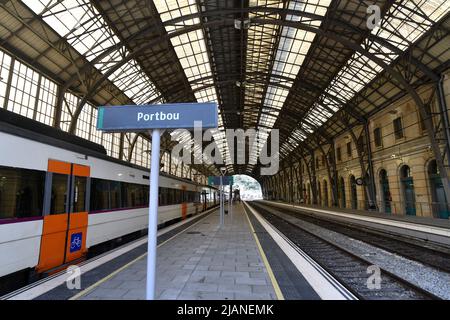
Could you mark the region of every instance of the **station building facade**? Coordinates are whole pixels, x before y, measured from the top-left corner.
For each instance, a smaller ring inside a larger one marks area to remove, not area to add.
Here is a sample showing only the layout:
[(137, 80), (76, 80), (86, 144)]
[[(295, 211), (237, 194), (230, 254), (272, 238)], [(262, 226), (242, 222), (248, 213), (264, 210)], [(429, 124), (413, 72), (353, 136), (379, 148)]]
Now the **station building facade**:
[[(330, 178), (337, 177), (336, 189), (333, 193), (334, 182), (329, 180), (332, 160), (321, 150), (314, 150), (314, 160), (309, 155), (289, 167), (281, 168), (279, 173), (271, 181), (270, 191), (266, 190), (266, 198), (297, 202), (325, 207), (337, 206), (344, 208), (365, 210), (370, 206), (388, 214), (411, 215), (449, 219), (448, 207), (438, 170), (423, 121), (412, 99), (407, 95), (369, 117), (368, 126), (371, 154), (371, 160), (375, 189), (375, 203), (369, 204), (368, 188), (361, 184), (363, 175), (357, 147), (349, 131), (341, 134), (334, 139), (334, 146), (323, 146), (325, 153), (332, 152), (332, 148), (337, 174)], [(430, 101), (434, 126), (440, 125), (440, 114), (435, 86), (425, 86), (417, 90), (425, 101)], [(444, 74), (443, 87), (446, 105), (450, 106), (450, 70)], [(362, 138), (357, 143), (367, 143), (362, 132), (364, 128), (360, 126), (352, 129), (356, 137)], [(316, 199), (314, 199), (314, 184), (310, 176), (314, 170), (316, 181)]]

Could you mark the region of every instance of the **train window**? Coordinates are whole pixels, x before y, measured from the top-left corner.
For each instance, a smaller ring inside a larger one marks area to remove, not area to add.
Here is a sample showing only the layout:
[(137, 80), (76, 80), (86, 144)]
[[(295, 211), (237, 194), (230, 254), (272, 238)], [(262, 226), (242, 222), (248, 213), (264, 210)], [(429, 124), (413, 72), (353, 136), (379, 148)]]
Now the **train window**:
[(91, 181), (91, 193), (90, 206), (91, 210), (96, 211), (105, 210), (109, 209), (109, 181), (101, 179), (97, 179), (93, 178)]
[(166, 188), (162, 187), (159, 187), (159, 206), (165, 206), (167, 202), (167, 195)]
[(122, 208), (126, 208), (130, 207), (128, 196), (129, 183), (122, 182), (121, 185), (121, 204)]
[(143, 186), (139, 184), (135, 184), (129, 183), (128, 185), (127, 183), (126, 198), (127, 207), (133, 208), (134, 207), (138, 207), (145, 206), (148, 202), (148, 200), (145, 200), (145, 186)]
[(74, 185), (74, 195), (73, 208), (73, 212), (84, 212), (86, 209), (86, 190), (87, 178), (85, 177), (81, 177), (75, 176)]
[(178, 202), (178, 190), (174, 189), (170, 189), (172, 194), (172, 200), (171, 205), (177, 204)]
[(149, 202), (149, 186), (145, 185), (143, 187), (143, 204), (144, 206), (148, 206)]
[(42, 215), (45, 178), (45, 172), (23, 169), (0, 167), (0, 218), (16, 218), (38, 216)]
[(142, 185), (135, 184), (136, 188), (138, 197), (137, 198), (137, 202), (136, 206), (142, 206), (145, 204), (144, 195), (143, 197), (144, 191), (144, 189)]
[(167, 192), (166, 190), (167, 196), (167, 205), (171, 205), (173, 202), (173, 194), (172, 190), (174, 189), (167, 188)]
[(122, 207), (121, 200), (121, 188), (120, 184), (122, 183), (115, 181), (111, 181), (109, 182), (110, 186), (110, 209), (115, 209), (120, 208)]
[(127, 207), (135, 207), (137, 206), (138, 198), (138, 193), (134, 184), (131, 184), (127, 183), (126, 186), (126, 198)]
[(52, 188), (51, 195), (50, 214), (58, 214), (67, 213), (67, 198), (68, 180), (69, 176), (68, 175), (52, 173)]

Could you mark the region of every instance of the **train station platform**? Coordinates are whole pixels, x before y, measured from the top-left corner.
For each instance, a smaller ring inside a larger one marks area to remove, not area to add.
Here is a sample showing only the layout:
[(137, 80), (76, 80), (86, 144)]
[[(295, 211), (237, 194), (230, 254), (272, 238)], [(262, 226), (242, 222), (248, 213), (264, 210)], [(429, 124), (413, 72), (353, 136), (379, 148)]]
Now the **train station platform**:
[[(277, 295), (268, 270), (251, 230), (248, 220), (242, 206), (238, 204), (233, 206), (232, 213), (225, 215), (224, 226), (219, 226), (219, 214), (218, 210), (185, 230), (173, 238), (159, 245), (157, 253), (156, 299), (174, 299), (191, 300), (206, 299), (210, 300), (223, 299), (250, 299), (254, 300), (263, 299), (277, 299)], [(86, 300), (121, 299), (145, 299), (146, 269), (146, 256), (136, 260), (81, 292), (72, 298)]]
[[(219, 226), (219, 214), (218, 210), (185, 230), (173, 238), (159, 245), (157, 253), (156, 299), (166, 299), (197, 300), (199, 299), (218, 300), (249, 299), (253, 300), (264, 299), (277, 299), (276, 285), (271, 277), (271, 271), (264, 259), (256, 241), (252, 233), (250, 224), (241, 204), (233, 205), (232, 213), (225, 215), (224, 226)], [(116, 272), (103, 279), (76, 295), (71, 299), (93, 300), (114, 299), (145, 299), (146, 269), (146, 257), (145, 256), (131, 262)]]
[[(224, 223), (221, 227), (218, 207), (158, 231), (158, 242), (155, 298), (159, 300), (285, 300), (356, 299), (353, 295), (326, 271), (295, 245), (245, 202), (238, 202), (233, 205), (233, 209), (225, 216)], [(69, 288), (67, 273), (63, 271), (1, 298), (8, 300), (145, 300), (147, 243), (144, 237), (80, 264), (81, 288)]]

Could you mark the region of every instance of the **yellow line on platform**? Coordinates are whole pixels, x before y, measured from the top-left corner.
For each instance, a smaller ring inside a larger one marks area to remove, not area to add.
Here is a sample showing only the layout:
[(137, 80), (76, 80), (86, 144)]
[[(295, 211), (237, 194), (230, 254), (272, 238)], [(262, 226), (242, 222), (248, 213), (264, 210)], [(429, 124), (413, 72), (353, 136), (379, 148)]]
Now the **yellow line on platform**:
[[(120, 268), (116, 270), (107, 276), (98, 281), (82, 291), (75, 295), (68, 299), (71, 300), (76, 300), (87, 294), (92, 291), (101, 284), (105, 282), (122, 271), (126, 269), (147, 255), (147, 253), (145, 253), (140, 256), (136, 258)], [(158, 245), (157, 244), (157, 248), (158, 248), (177, 237), (178, 236), (198, 224), (202, 221), (207, 217), (210, 215), (206, 215), (206, 216), (200, 219), (200, 220), (189, 226), (187, 228), (171, 237)]]
[(68, 299), (71, 300), (76, 300), (94, 290), (96, 287), (110, 279), (117, 274), (122, 271), (129, 267), (147, 255), (147, 253), (145, 253), (118, 269), (113, 272), (107, 276), (95, 283), (89, 287), (70, 298)]
[(254, 229), (254, 228), (248, 216), (246, 209), (244, 207), (244, 212), (247, 219), (253, 235), (255, 240), (261, 256), (264, 264), (267, 270), (278, 300), (285, 300), (277, 281), (271, 268), (267, 258), (262, 247)]

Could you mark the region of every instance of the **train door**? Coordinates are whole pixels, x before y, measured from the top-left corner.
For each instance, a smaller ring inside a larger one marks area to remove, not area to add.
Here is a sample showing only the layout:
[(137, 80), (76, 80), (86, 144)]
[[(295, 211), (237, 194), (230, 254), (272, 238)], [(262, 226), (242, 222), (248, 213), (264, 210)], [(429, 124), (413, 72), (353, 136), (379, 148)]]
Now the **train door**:
[(41, 247), (39, 261), (37, 269), (40, 272), (49, 270), (59, 266), (76, 260), (82, 258), (86, 251), (86, 235), (88, 220), (89, 187), (90, 167), (81, 165), (53, 160), (49, 160), (47, 174), (45, 191), (43, 232), (41, 240)]

